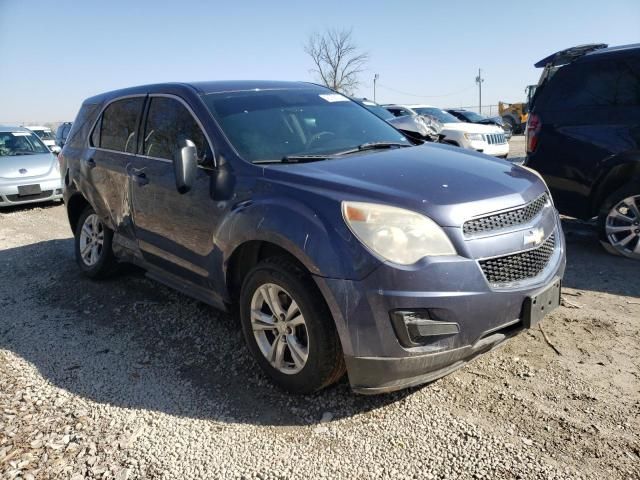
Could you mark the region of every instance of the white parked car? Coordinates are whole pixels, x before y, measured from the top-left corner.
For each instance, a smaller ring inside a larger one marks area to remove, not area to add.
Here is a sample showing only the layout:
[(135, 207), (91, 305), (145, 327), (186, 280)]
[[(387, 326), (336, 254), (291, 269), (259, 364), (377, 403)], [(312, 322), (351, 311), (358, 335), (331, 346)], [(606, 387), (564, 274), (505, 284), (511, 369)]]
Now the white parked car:
[(443, 124), (442, 135), (444, 135), (443, 142), (484, 153), (489, 155), (506, 158), (509, 152), (509, 145), (503, 129), (498, 126), (467, 123), (462, 122), (451, 114), (439, 108), (426, 105), (385, 105), (386, 109), (397, 116), (410, 115), (414, 114), (428, 116), (436, 119)]
[(42, 141), (52, 152), (56, 154), (60, 152), (61, 148), (56, 144), (56, 140), (55, 136), (50, 128), (43, 126), (24, 126), (28, 129), (35, 133)]

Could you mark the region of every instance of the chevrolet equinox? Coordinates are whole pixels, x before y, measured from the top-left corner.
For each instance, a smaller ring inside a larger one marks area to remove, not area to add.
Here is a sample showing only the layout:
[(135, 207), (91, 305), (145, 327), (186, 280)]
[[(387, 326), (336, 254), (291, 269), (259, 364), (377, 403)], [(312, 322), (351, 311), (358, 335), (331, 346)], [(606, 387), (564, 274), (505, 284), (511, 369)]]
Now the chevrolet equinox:
[(415, 147), (406, 136), (360, 105), (335, 92), (313, 84), (287, 82), (225, 81), (219, 82), (143, 86), (102, 94), (85, 100), (75, 120), (60, 159), (65, 183), (64, 197), (74, 238), (78, 267), (90, 278), (104, 278), (121, 262), (131, 262), (145, 269), (149, 277), (213, 306), (238, 313), (249, 351), (272, 382), (293, 393), (310, 393), (336, 382), (346, 371), (353, 390), (362, 393), (386, 392), (428, 382), (447, 374), (524, 329), (530, 328), (559, 303), (566, 248), (559, 218), (546, 185), (537, 173), (499, 159), (445, 145), (429, 144)]

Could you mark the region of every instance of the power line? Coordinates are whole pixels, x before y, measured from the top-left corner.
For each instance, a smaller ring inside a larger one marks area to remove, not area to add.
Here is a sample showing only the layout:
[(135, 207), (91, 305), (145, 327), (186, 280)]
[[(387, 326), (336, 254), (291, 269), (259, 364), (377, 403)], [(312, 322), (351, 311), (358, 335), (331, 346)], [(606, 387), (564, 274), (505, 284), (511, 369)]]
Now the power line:
[(475, 88), (475, 85), (469, 87), (458, 91), (441, 95), (420, 95), (402, 91), (387, 86), (377, 82), (377, 86), (396, 93), (415, 97), (424, 98), (438, 98), (452, 96), (458, 94), (463, 93)]

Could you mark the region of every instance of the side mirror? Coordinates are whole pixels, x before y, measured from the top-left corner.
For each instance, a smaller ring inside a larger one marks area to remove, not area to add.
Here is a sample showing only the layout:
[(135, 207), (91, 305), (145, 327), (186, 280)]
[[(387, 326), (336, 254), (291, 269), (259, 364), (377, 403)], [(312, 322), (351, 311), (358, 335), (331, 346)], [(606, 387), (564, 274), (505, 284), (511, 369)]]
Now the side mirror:
[(197, 157), (197, 148), (193, 142), (187, 139), (180, 142), (174, 156), (174, 170), (176, 183), (176, 187), (179, 193), (183, 194), (188, 192), (192, 187), (196, 177), (198, 164)]

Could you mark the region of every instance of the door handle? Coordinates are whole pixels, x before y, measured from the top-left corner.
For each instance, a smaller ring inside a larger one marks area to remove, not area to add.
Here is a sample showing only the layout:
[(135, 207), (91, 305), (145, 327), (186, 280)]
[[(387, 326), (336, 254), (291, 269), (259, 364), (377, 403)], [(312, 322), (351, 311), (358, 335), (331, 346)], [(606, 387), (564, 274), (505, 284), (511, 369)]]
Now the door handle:
[(144, 172), (137, 171), (135, 171), (130, 174), (133, 181), (137, 183), (138, 185), (143, 186), (149, 183), (149, 179), (148, 178)]

